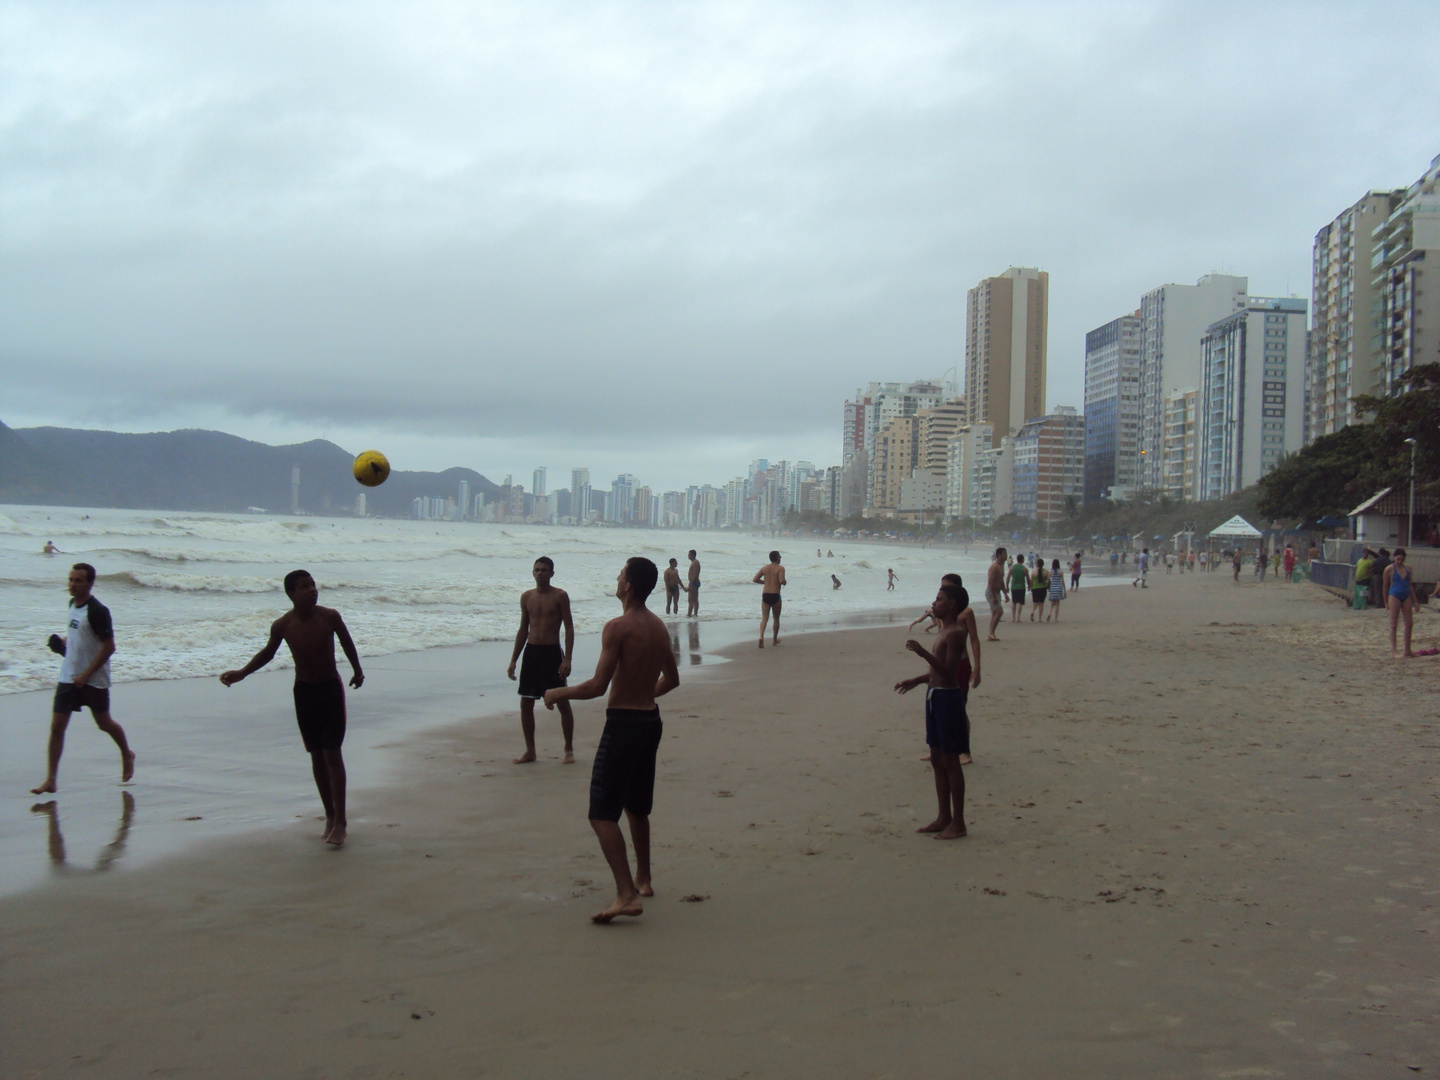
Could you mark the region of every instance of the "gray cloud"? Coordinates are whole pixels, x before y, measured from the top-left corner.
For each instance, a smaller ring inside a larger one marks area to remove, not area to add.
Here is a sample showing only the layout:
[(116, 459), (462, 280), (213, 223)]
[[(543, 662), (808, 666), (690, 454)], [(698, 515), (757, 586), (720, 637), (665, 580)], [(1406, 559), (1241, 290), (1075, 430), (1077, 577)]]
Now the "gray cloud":
[(1221, 268), (1249, 274), (1254, 291), (1308, 293), (1312, 233), (1367, 188), (1408, 183), (1437, 151), (1437, 109), (1410, 74), (1435, 52), (1440, 32), (1423, 5), (1018, 5), (997, 13), (954, 4), (664, 7), (660, 5), (463, 7), (8, 5), (0, 21), (0, 351), (11, 415), (129, 427), (201, 415), (242, 434), (377, 432), (413, 445), (417, 467), (450, 465), (466, 446), (484, 471), (524, 473), (540, 451), (555, 471), (609, 456), (660, 485), (725, 480), (743, 460), (714, 473), (716, 447), (828, 461), (838, 445), (838, 403), (866, 379), (935, 376), (962, 359), (964, 290), (1013, 263), (1051, 271), (1050, 403), (1080, 403), (1083, 332), (1134, 307), (1143, 289)]

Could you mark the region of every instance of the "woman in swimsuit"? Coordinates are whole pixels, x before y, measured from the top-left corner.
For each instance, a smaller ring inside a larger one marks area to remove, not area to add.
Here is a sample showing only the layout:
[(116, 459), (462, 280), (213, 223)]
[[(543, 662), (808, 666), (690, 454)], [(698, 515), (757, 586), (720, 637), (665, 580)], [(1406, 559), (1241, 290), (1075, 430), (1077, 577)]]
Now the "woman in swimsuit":
[(1414, 591), (1411, 584), (1411, 569), (1405, 565), (1406, 552), (1404, 548), (1396, 548), (1393, 554), (1391, 565), (1386, 567), (1382, 580), (1382, 590), (1386, 598), (1386, 604), (1389, 614), (1389, 624), (1392, 655), (1396, 652), (1397, 621), (1403, 614), (1404, 628), (1404, 657), (1410, 658), (1415, 656), (1411, 646), (1414, 606)]

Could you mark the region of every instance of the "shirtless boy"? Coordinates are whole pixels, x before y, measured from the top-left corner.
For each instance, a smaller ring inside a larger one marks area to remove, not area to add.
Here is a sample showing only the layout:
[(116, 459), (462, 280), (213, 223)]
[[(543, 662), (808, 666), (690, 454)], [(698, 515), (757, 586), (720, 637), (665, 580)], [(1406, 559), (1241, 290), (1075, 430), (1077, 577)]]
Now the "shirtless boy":
[[(651, 877), (649, 815), (652, 809), (656, 754), (663, 726), (655, 700), (679, 685), (677, 666), (664, 623), (646, 608), (646, 599), (656, 584), (657, 569), (649, 559), (635, 557), (628, 559), (617, 578), (616, 595), (624, 607), (623, 614), (607, 623), (601, 636), (601, 653), (593, 678), (574, 686), (546, 691), (545, 707), (599, 697), (609, 689), (605, 727), (593, 762), (588, 818), (615, 879), (616, 897), (608, 907), (592, 916), (594, 923), (608, 923), (618, 916), (641, 916), (643, 897), (654, 896)], [(631, 874), (625, 839), (618, 823), (622, 810), (628, 820), (636, 857), (635, 875)]]
[(929, 664), (927, 673), (895, 683), (894, 689), (902, 695), (922, 683), (928, 684), (926, 700), (926, 733), (938, 801), (938, 818), (916, 831), (931, 834), (937, 839), (952, 839), (967, 836), (963, 813), (965, 785), (961, 756), (969, 753), (966, 705), (970, 684), (978, 685), (978, 673), (973, 672), (966, 651), (966, 639), (957, 619), (969, 602), (963, 587), (942, 584), (931, 608), (941, 620), (941, 628), (933, 655), (912, 637), (905, 645)]
[(666, 597), (666, 606), (665, 611), (667, 615), (673, 613), (679, 615), (679, 600), (681, 588), (677, 559), (671, 558), (663, 574)]
[(779, 645), (778, 635), (782, 605), (781, 590), (786, 583), (785, 570), (780, 561), (781, 557), (779, 551), (770, 551), (770, 563), (761, 567), (752, 578), (752, 582), (762, 584), (762, 619), (758, 646), (763, 649), (764, 645), (764, 635), (768, 621), (773, 612), (774, 619), (772, 644)]
[(69, 722), (73, 713), (88, 707), (97, 727), (112, 738), (121, 753), (122, 783), (130, 781), (134, 772), (135, 758), (123, 729), (109, 713), (110, 659), (116, 649), (110, 611), (91, 594), (96, 574), (94, 567), (87, 563), (77, 563), (70, 570), (67, 583), (71, 600), (67, 613), (67, 635), (63, 640), (56, 634), (49, 639), (49, 648), (63, 657), (60, 676), (53, 701), (45, 781), (31, 790), (32, 794), (48, 794), (57, 792), (57, 774)]
[(687, 587), (688, 598), (687, 609), (687, 617), (698, 617), (699, 611), (699, 600), (701, 565), (696, 556), (696, 551), (692, 548), (688, 553), (689, 564), (688, 568)]
[(294, 607), (272, 624), (268, 643), (241, 669), (224, 672), (218, 678), (228, 688), (269, 663), (275, 656), (282, 639), (289, 648), (295, 663), (294, 706), (304, 745), (312, 760), (312, 771), (325, 812), (326, 824), (322, 840), (338, 848), (346, 839), (346, 774), (341, 747), (346, 733), (346, 709), (344, 687), (335, 661), (334, 644), (337, 637), (353, 672), (348, 685), (358, 690), (365, 681), (354, 642), (338, 611), (318, 605), (318, 588), (313, 578), (306, 570), (295, 570), (286, 575), (283, 586)]
[[(523, 651), (518, 690), (521, 700), (521, 723), (526, 750), (514, 760), (515, 765), (536, 762), (534, 703), (552, 688), (563, 687), (570, 672), (575, 634), (568, 593), (550, 585), (554, 572), (553, 560), (541, 555), (531, 569), (537, 588), (523, 592), (520, 603), (521, 619), (507, 673), (509, 679), (516, 680), (516, 664)], [(568, 703), (562, 703), (560, 710), (565, 764), (573, 763), (573, 713)], [(559, 635), (562, 624), (565, 631), (565, 647), (561, 649)]]
[(994, 559), (988, 569), (985, 596), (990, 612), (990, 622), (987, 640), (992, 642), (999, 641), (995, 633), (1004, 615), (1003, 598), (1005, 587), (1005, 565), (1008, 553), (1004, 547), (996, 548)]

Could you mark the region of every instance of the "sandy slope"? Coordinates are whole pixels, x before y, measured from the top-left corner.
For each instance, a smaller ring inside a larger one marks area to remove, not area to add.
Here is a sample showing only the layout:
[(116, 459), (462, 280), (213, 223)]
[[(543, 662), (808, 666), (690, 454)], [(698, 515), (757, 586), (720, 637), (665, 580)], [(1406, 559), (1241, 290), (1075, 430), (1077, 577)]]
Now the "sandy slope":
[(580, 709), (581, 766), (510, 767), (516, 737), (481, 737), (462, 727), (409, 745), (411, 783), (357, 804), (347, 849), (324, 852), (311, 823), (128, 874), (67, 881), (0, 903), (0, 1074), (15, 1077), (1278, 1077), (1431, 1075), (1440, 1070), (1436, 898), (1436, 663), (1386, 661), (1379, 613), (1357, 615), (1309, 588), (1158, 576), (1150, 590), (1084, 589), (1065, 603), (1060, 625), (1003, 625), (971, 703), (977, 764), (969, 769), (971, 838), (942, 844), (911, 832), (934, 811), (918, 697), (896, 698), (890, 683), (917, 670), (900, 628), (794, 637), (779, 649), (753, 652), (667, 698), (655, 827), (657, 895), (640, 921), (599, 929), (585, 918), (609, 899), (609, 878), (584, 819), (590, 751), (599, 732), (599, 706)]

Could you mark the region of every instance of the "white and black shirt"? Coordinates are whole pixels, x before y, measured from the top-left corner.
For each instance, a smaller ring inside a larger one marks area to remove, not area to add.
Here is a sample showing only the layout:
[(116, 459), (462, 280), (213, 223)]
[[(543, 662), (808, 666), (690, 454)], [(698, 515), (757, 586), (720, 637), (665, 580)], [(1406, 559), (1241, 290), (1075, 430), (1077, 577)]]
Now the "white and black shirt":
[[(66, 640), (66, 651), (62, 663), (59, 682), (72, 684), (78, 674), (88, 668), (100, 651), (102, 643), (113, 640), (113, 627), (110, 611), (91, 595), (83, 604), (69, 606), (68, 611), (68, 630)], [(89, 679), (88, 685), (97, 688), (107, 688), (111, 685), (108, 659)]]

